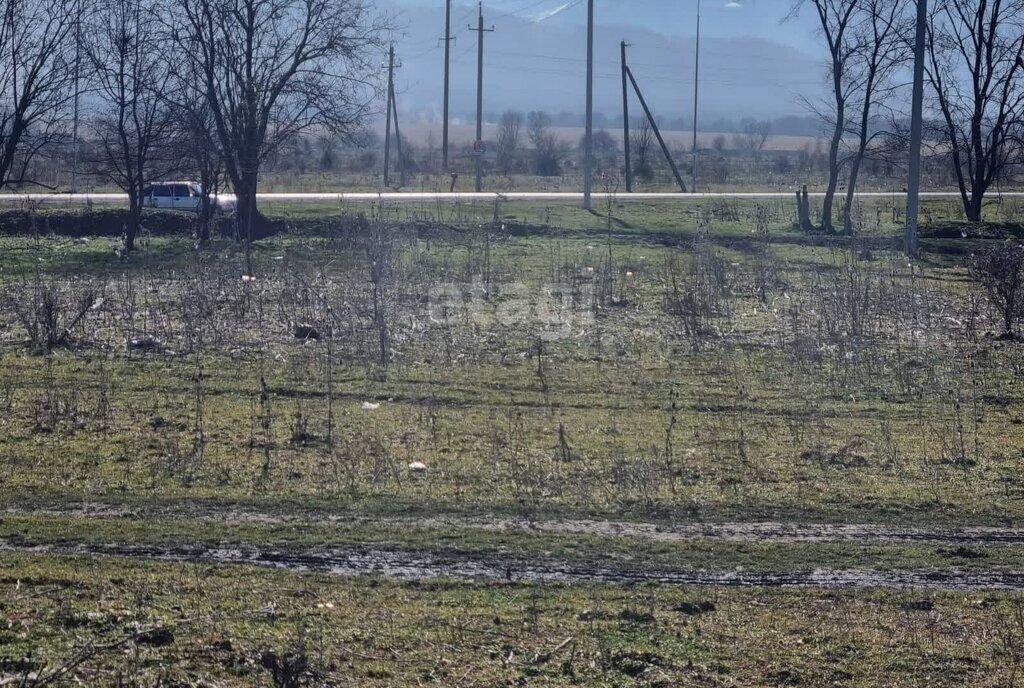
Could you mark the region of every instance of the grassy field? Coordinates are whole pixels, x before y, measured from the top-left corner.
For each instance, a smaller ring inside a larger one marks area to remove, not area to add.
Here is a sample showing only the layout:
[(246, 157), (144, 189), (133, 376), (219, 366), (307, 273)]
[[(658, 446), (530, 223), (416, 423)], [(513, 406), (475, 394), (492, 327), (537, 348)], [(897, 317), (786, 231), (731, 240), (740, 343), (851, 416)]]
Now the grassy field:
[(14, 554), (0, 564), (0, 605), (9, 624), (0, 633), (4, 649), (27, 656), (16, 668), (49, 676), (77, 657), (83, 660), (69, 672), (87, 685), (274, 685), (273, 667), (304, 668), (309, 685), (428, 685), (657, 686), (688, 685), (1011, 686), (1019, 680), (1024, 632), (1020, 598), (1007, 594), (964, 595), (892, 591), (754, 590), (560, 585), (536, 586), (448, 581), (400, 581), (163, 563), (143, 564)]
[[(0, 488), (14, 499), (201, 498), (266, 501), (316, 496), (380, 510), (417, 508), (676, 518), (1010, 522), (1022, 514), (1016, 471), (1021, 410), (1014, 376), (1024, 363), (1019, 347), (985, 337), (997, 325), (954, 257), (914, 266), (887, 250), (810, 245), (782, 235), (725, 242), (666, 231), (652, 240), (574, 232), (517, 236), (453, 230), (396, 238), (279, 237), (255, 247), (256, 288), (240, 280), (244, 257), (231, 246), (194, 254), (175, 239), (155, 239), (126, 265), (113, 254), (111, 240), (32, 243), (32, 239), (7, 239), (6, 353), (0, 385), (6, 418), (0, 449), (9, 467)], [(75, 325), (76, 349), (27, 356), (18, 307), (46, 287), (68, 302), (85, 288), (104, 302)], [(296, 340), (296, 324), (337, 331), (333, 339)], [(126, 352), (125, 341), (146, 336), (159, 340), (158, 351)], [(370, 257), (388, 262), (378, 289), (370, 281)], [(417, 460), (430, 468), (424, 476), (410, 476), (406, 466)]]
[[(1015, 593), (757, 588), (753, 590), (619, 583), (516, 581), (516, 566), (621, 573), (875, 571), (1015, 572), (1024, 570), (1021, 542), (980, 541), (968, 547), (881, 537), (877, 528), (1011, 527), (1024, 517), (1024, 399), (1019, 386), (1024, 347), (1001, 339), (998, 319), (964, 266), (970, 253), (1015, 235), (1015, 225), (959, 226), (954, 203), (929, 203), (923, 260), (910, 263), (898, 252), (898, 214), (882, 201), (864, 207), (857, 239), (815, 237), (791, 231), (791, 210), (781, 202), (613, 205), (591, 214), (565, 205), (499, 203), (440, 207), (267, 207), (291, 231), (255, 242), (251, 254), (225, 239), (197, 249), (183, 236), (147, 236), (127, 259), (116, 255), (114, 237), (1, 236), (0, 247), (0, 539), (0, 604), (11, 623), (0, 631), (0, 676), (31, 672), (40, 677), (87, 651), (61, 680), (108, 685), (283, 685), (269, 668), (302, 640), (309, 685), (826, 685), (1015, 685), (1022, 650), (1020, 603)], [(222, 564), (136, 561), (185, 546), (307, 552), (331, 547), (508, 566), (508, 581), (398, 580)], [(676, 526), (731, 523), (864, 524), (854, 540), (670, 535)], [(987, 210), (992, 220), (1013, 221), (1018, 208), (1006, 203)], [(85, 554), (114, 544), (142, 548), (118, 557)], [(680, 604), (711, 600), (716, 610), (690, 615)], [(171, 639), (143, 634), (162, 624), (174, 629)]]

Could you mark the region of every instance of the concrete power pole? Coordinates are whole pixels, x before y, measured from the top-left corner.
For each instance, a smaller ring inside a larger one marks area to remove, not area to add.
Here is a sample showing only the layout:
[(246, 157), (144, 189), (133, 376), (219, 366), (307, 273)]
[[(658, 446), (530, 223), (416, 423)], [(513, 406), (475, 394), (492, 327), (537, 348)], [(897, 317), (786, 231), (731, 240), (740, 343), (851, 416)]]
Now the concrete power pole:
[(583, 209), (590, 210), (592, 206), (593, 144), (593, 55), (594, 33), (594, 0), (588, 0), (587, 35), (586, 114), (584, 156), (584, 194)]
[(399, 159), (400, 179), (400, 185), (404, 186), (406, 180), (405, 173), (405, 163), (402, 148), (394, 86), (394, 70), (401, 66), (400, 62), (396, 65), (394, 47), (392, 43), (389, 50), (389, 58), (387, 66), (388, 71), (387, 116), (385, 142), (384, 169), (384, 187), (390, 187), (390, 169), (391, 125), (394, 124), (396, 142)]
[(621, 51), (622, 90), (623, 98), (623, 122), (625, 174), (626, 192), (631, 194), (633, 190), (633, 182), (631, 162), (630, 139), (630, 132), (628, 92), (628, 84), (626, 54), (627, 43), (623, 40), (620, 45)]
[(75, 47), (74, 82), (72, 149), (72, 172), (70, 188), (71, 193), (78, 193), (79, 137), (78, 133), (79, 123), (80, 79), (81, 17), (82, 10), (80, 2), (76, 3)]
[(392, 43), (389, 52), (389, 61), (387, 67), (388, 73), (386, 123), (384, 162), (383, 178), (385, 188), (390, 186), (389, 180), (391, 137), (392, 109), (394, 105), (392, 97), (393, 93), (394, 53), (394, 48)]
[(478, 6), (478, 26), (475, 28), (470, 25), (469, 29), (478, 33), (478, 61), (476, 139), (474, 145), (475, 169), (475, 191), (479, 193), (482, 189), (482, 169), (484, 150), (482, 126), (483, 112), (483, 70), (484, 38), (485, 32), (491, 32), (495, 30), (493, 26), (489, 29), (485, 29), (481, 2)]
[(917, 18), (912, 106), (912, 112), (907, 208), (907, 222), (905, 234), (905, 251), (910, 258), (916, 256), (918, 248), (918, 223), (921, 165), (921, 153), (923, 133), (923, 106), (925, 49), (927, 14), (927, 0), (917, 0)]
[[(396, 97), (392, 78), (390, 88), (391, 111), (392, 111), (400, 174), (400, 186), (404, 187), (406, 183), (406, 173), (405, 160), (403, 152), (402, 138), (400, 133)], [(401, 62), (393, 66), (396, 67), (401, 67)]]
[(692, 147), (693, 161), (692, 178), (693, 192), (698, 193), (698, 107), (699, 85), (700, 43), (701, 19), (701, 0), (698, 0), (697, 7), (696, 41), (695, 56), (694, 97), (693, 124), (693, 142)]
[(442, 171), (447, 173), (449, 168), (448, 158), (449, 148), (449, 104), (450, 64), (451, 26), (451, 0), (446, 0), (444, 63), (444, 87), (442, 153)]

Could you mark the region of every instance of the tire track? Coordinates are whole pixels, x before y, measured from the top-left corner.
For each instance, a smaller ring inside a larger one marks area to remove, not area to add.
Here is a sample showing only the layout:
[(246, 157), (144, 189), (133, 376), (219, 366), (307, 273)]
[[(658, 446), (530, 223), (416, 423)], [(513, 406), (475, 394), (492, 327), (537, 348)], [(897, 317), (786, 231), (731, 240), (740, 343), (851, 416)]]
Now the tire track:
[(48, 508), (7, 508), (0, 513), (11, 515), (65, 516), (79, 518), (155, 518), (204, 520), (221, 523), (251, 523), (309, 525), (405, 525), (419, 527), (476, 529), (496, 532), (537, 533), (631, 538), (668, 542), (701, 539), (716, 539), (737, 542), (904, 544), (987, 547), (1024, 547), (1024, 529), (971, 526), (949, 528), (909, 527), (869, 524), (825, 524), (774, 522), (722, 522), (653, 523), (588, 519), (528, 519), (524, 518), (437, 516), (413, 517), (376, 517), (316, 511), (281, 513), (234, 507), (218, 507), (185, 503), (166, 507), (120, 507), (99, 502)]
[(361, 547), (291, 550), (250, 547), (205, 547), (196, 545), (162, 546), (107, 544), (17, 544), (0, 540), (0, 551), (46, 554), (103, 556), (138, 560), (255, 566), (296, 571), (315, 571), (347, 576), (372, 576), (405, 579), (445, 578), (518, 582), (611, 583), (626, 584), (649, 583), (684, 586), (865, 588), (943, 589), (950, 590), (1024, 590), (1024, 571), (968, 571), (957, 569), (925, 570), (818, 569), (792, 572), (748, 571), (662, 570), (637, 567), (601, 567), (550, 559), (532, 560), (514, 556), (471, 554), (443, 554)]

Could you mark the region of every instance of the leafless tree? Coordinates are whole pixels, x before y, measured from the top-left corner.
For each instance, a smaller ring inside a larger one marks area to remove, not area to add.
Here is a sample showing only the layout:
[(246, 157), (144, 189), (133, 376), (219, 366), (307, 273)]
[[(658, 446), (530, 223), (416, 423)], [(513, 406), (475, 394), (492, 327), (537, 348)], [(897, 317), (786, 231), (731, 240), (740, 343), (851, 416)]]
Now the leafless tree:
[(831, 97), (827, 110), (818, 112), (831, 126), (828, 160), (828, 181), (822, 207), (821, 229), (830, 233), (834, 231), (833, 218), (834, 199), (838, 187), (842, 164), (840, 155), (843, 138), (846, 131), (846, 118), (853, 87), (849, 74), (853, 57), (861, 48), (858, 42), (861, 38), (855, 30), (857, 12), (862, 0), (799, 0), (793, 10), (794, 14), (805, 5), (811, 5), (818, 21), (820, 30), (828, 49), (828, 72), (831, 89)]
[(898, 0), (861, 0), (856, 19), (854, 44), (858, 46), (858, 51), (852, 55), (847, 75), (851, 82), (850, 107), (858, 115), (848, 132), (856, 137), (856, 146), (850, 157), (850, 167), (843, 213), (843, 229), (846, 234), (853, 234), (852, 213), (860, 169), (872, 143), (880, 132), (872, 129), (872, 122), (877, 119), (879, 112), (887, 103), (896, 89), (891, 78), (896, 71), (907, 63), (911, 55), (904, 38), (910, 28), (904, 4)]
[(550, 131), (551, 119), (545, 112), (531, 111), (527, 118), (527, 126), (528, 136), (533, 147), (535, 173), (540, 176), (558, 176), (561, 172), (561, 148), (555, 134)]
[(759, 153), (763, 150), (771, 135), (771, 122), (767, 121), (758, 121), (747, 118), (742, 122), (743, 128), (742, 132), (734, 136), (734, 145), (737, 149), (748, 153), (755, 154)]
[(202, 191), (197, 236), (199, 242), (207, 242), (210, 237), (210, 228), (217, 206), (216, 197), (221, 190), (224, 174), (224, 166), (211, 108), (202, 91), (196, 88), (189, 74), (176, 74), (176, 80), (169, 92), (169, 97), (173, 99), (172, 106), (177, 138), (191, 168), (197, 172)]
[(1, 0), (3, 14), (0, 25), (0, 129), (0, 186), (13, 186), (34, 182), (26, 177), (26, 171), (33, 158), (48, 145), (64, 135), (67, 107), (74, 97), (77, 0)]
[(989, 188), (1020, 164), (1022, 153), (1021, 120), (1024, 115), (1024, 89), (1020, 88), (1024, 70), (1024, 0), (944, 0), (932, 8), (928, 30), (926, 70), (945, 129), (944, 133), (966, 217), (970, 221), (981, 221), (984, 196)]
[[(594, 131), (592, 140), (594, 169), (596, 173), (602, 173), (608, 168), (614, 168), (620, 155), (620, 146), (614, 136), (605, 129)], [(586, 135), (579, 139), (578, 149), (581, 159), (585, 152)]]
[(507, 176), (512, 172), (516, 164), (520, 146), (520, 140), (523, 121), (523, 116), (521, 112), (509, 110), (502, 114), (499, 124), (497, 140), (497, 162), (502, 174)]
[(1014, 327), (1022, 312), (1024, 304), (1024, 247), (1013, 242), (1003, 245), (990, 248), (971, 257), (969, 264), (970, 274), (984, 290), (989, 301), (998, 311), (1003, 318), (1004, 338), (1015, 338)]
[(164, 94), (170, 82), (170, 63), (159, 42), (158, 25), (152, 20), (157, 8), (150, 0), (108, 0), (90, 10), (84, 33), (84, 51), (92, 68), (95, 90), (100, 100), (101, 111), (95, 121), (96, 149), (91, 161), (95, 173), (111, 181), (127, 194), (129, 207), (124, 226), (123, 249), (132, 251), (141, 220), (142, 192), (147, 180), (177, 167), (177, 156), (170, 158), (172, 119)]
[(385, 25), (364, 0), (172, 0), (184, 24), (174, 35), (191, 74), (201, 83), (209, 106), (227, 174), (237, 198), (240, 230), (250, 238), (254, 219), (259, 220), (255, 197), (262, 163), (287, 141), (308, 130), (351, 133), (372, 107), (378, 92), (376, 78)]
[(654, 143), (654, 133), (649, 120), (645, 117), (640, 117), (635, 119), (630, 131), (631, 147), (631, 153), (633, 160), (633, 169), (638, 178), (650, 181), (654, 174), (652, 156), (652, 151)]

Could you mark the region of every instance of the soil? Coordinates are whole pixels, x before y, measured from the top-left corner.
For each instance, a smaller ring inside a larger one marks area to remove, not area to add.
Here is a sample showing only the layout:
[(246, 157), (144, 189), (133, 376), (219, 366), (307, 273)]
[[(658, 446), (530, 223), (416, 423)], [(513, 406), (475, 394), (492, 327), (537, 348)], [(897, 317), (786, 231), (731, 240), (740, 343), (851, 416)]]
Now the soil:
[(880, 587), (926, 589), (1024, 589), (1024, 571), (906, 570), (825, 569), (791, 572), (705, 571), (701, 570), (667, 571), (629, 565), (602, 567), (550, 559), (530, 560), (518, 556), (468, 553), (430, 553), (356, 546), (346, 547), (298, 549), (265, 549), (254, 547), (210, 547), (198, 545), (159, 546), (111, 544), (66, 544), (26, 545), (0, 541), (0, 550), (39, 553), (106, 556), (145, 560), (223, 564), (240, 564), (300, 571), (317, 571), (349, 576), (377, 576), (414, 579), (434, 578), (478, 579), (514, 582), (613, 583), (652, 583), (689, 586), (869, 588)]

